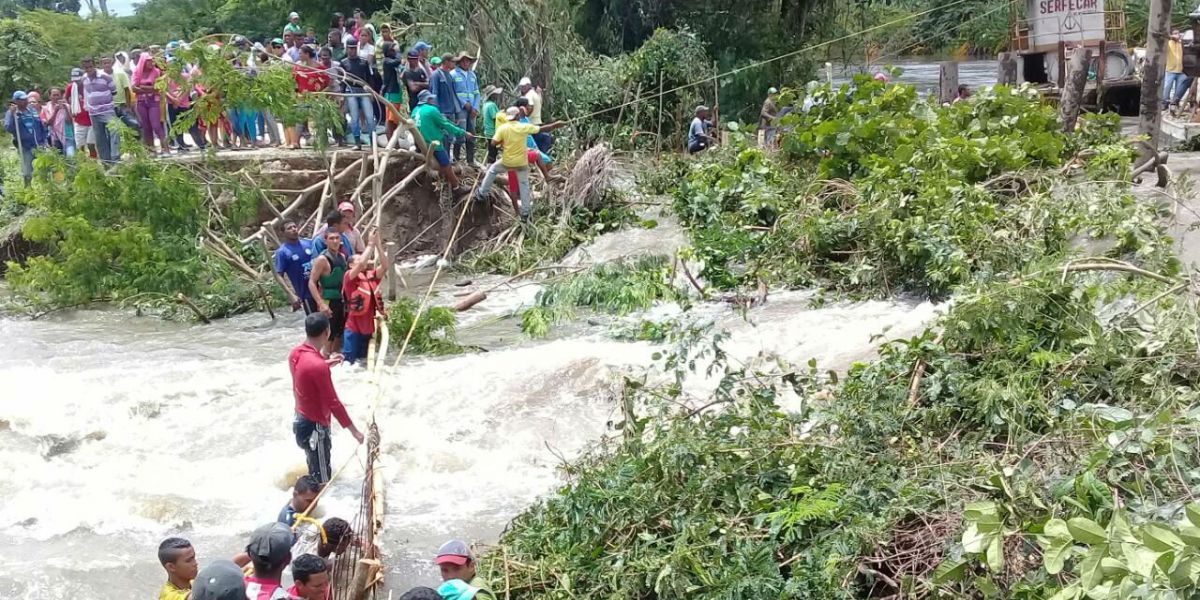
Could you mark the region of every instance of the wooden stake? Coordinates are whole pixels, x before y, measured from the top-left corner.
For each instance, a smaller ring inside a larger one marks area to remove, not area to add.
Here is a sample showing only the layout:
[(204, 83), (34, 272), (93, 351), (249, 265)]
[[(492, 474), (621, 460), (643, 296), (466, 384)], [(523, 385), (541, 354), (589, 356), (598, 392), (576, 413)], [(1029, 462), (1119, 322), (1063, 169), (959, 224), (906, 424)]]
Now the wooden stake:
[(1083, 47), (1078, 47), (1073, 50), (1072, 56), (1067, 64), (1066, 84), (1062, 92), (1060, 107), (1060, 122), (1064, 132), (1069, 133), (1074, 131), (1081, 110), (1088, 72), (1088, 65), (1091, 54), (1090, 50)]
[(939, 65), (940, 74), (939, 79), (939, 101), (942, 103), (949, 103), (954, 101), (958, 95), (958, 66), (957, 62), (944, 62)]
[(663, 106), (663, 98), (664, 78), (660, 69), (659, 74), (660, 82), (658, 100), (659, 100), (658, 113), (657, 140), (657, 153), (661, 154), (662, 148), (662, 128)]

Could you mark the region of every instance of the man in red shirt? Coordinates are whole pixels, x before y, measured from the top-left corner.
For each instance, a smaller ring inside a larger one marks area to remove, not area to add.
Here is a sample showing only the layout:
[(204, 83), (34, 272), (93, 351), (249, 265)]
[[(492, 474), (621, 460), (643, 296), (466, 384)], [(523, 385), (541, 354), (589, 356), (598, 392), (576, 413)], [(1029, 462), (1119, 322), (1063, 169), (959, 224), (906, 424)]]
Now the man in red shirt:
[[(371, 244), (364, 254), (355, 254), (350, 261), (350, 270), (344, 275), (343, 292), (347, 314), (343, 345), (345, 361), (352, 364), (359, 360), (366, 361), (370, 341), (376, 329), (376, 315), (382, 316), (386, 322), (387, 315), (383, 302), (380, 273), (386, 273), (388, 269), (377, 231), (373, 231), (370, 236)], [(379, 257), (381, 264), (378, 270), (373, 268), (373, 257)]]
[(305, 321), (306, 341), (292, 350), (288, 360), (293, 382), (296, 414), (293, 429), (298, 445), (305, 451), (310, 474), (322, 484), (326, 483), (332, 478), (330, 455), (331, 415), (361, 443), (365, 440), (363, 434), (356, 428), (338, 397), (331, 378), (330, 365), (341, 363), (342, 357), (338, 354), (327, 359), (320, 351), (327, 341), (330, 331), (329, 318), (320, 312), (308, 315)]

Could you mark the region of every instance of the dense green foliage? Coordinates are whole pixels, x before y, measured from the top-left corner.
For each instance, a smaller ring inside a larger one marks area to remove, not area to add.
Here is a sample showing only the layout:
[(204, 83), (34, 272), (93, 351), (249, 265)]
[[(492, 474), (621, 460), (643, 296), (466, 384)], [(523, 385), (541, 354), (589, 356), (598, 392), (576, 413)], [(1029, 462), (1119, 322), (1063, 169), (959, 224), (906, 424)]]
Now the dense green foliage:
[(196, 302), (209, 318), (246, 310), (258, 299), (258, 291), (224, 262), (204, 251), (200, 240), (220, 213), (244, 220), (257, 205), (258, 196), (245, 192), (219, 210), (189, 172), (179, 167), (166, 167), (139, 156), (117, 168), (116, 176), (106, 174), (99, 163), (88, 160), (72, 166), (53, 153), (37, 158), (38, 170), (34, 187), (18, 192), (15, 200), (33, 215), (25, 222), (21, 233), (28, 240), (47, 249), (46, 255), (29, 257), (24, 264), (9, 262), (7, 276), (13, 294), (34, 312), (109, 300), (140, 309), (165, 309), (175, 312), (180, 294)]
[[(619, 440), (611, 440), (568, 467), (570, 484), (514, 521), (485, 562), (494, 582), (507, 581), (513, 598), (857, 598), (902, 593), (907, 596), (1045, 598), (1067, 589), (1059, 598), (1128, 597), (1129, 589), (1145, 589), (1148, 598), (1181, 598), (1197, 591), (1197, 530), (1182, 518), (1200, 468), (1200, 451), (1188, 440), (1197, 433), (1196, 332), (1200, 324), (1190, 299), (1163, 294), (1175, 285), (1119, 272), (1092, 275), (1051, 263), (1017, 281), (996, 281), (966, 290), (931, 332), (884, 345), (878, 362), (856, 365), (839, 377), (784, 365), (747, 366), (724, 362), (718, 341), (699, 343), (691, 332), (665, 357), (664, 369), (681, 379), (696, 371), (723, 373), (710, 396), (689, 397), (676, 382), (657, 387), (631, 380), (624, 393), (626, 413)], [(1170, 270), (1173, 260), (1160, 251), (1144, 257), (1146, 267)], [(1098, 269), (1126, 267), (1110, 261)]]
[(1106, 118), (1089, 122), (1079, 138), (1062, 138), (1054, 110), (1031, 93), (999, 88), (944, 108), (919, 98), (911, 86), (893, 85), (862, 78), (852, 87), (817, 87), (811, 94), (812, 110), (787, 116), (779, 159), (737, 144), (689, 166), (674, 193), (676, 211), (692, 231), (695, 257), (705, 262), (704, 276), (723, 289), (764, 282), (799, 286), (820, 285), (857, 293), (876, 294), (910, 290), (938, 298), (976, 276), (1000, 277), (1043, 255), (1062, 252), (1076, 231), (1115, 236), (1119, 243), (1113, 252), (1125, 252), (1149, 236), (1153, 213), (1139, 209), (1128, 195), (1098, 193), (1092, 188), (1058, 185), (1058, 170), (1072, 158), (1082, 143), (1094, 147), (1097, 155), (1088, 168), (1097, 179), (1111, 179), (1124, 173), (1131, 157)]
[(418, 304), (413, 298), (400, 298), (388, 306), (389, 319), (387, 323), (390, 343), (393, 348), (399, 349), (411, 330), (412, 334), (405, 352), (410, 355), (444, 355), (460, 353), (464, 350), (456, 341), (456, 316), (453, 309), (442, 307), (428, 307), (423, 311), (414, 328), (413, 322), (418, 310)]
[(682, 295), (673, 287), (671, 280), (672, 263), (663, 257), (651, 256), (601, 264), (550, 284), (538, 293), (534, 305), (522, 312), (521, 331), (532, 337), (545, 337), (551, 326), (574, 316), (576, 308), (586, 308), (613, 315), (620, 315), (649, 308), (658, 301), (682, 299)]

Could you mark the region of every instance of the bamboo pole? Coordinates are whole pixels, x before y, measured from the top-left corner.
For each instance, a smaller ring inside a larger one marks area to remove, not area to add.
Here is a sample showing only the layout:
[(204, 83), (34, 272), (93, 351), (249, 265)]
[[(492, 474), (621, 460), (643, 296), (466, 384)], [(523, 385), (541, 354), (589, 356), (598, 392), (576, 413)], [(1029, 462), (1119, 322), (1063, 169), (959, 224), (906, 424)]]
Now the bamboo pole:
[(659, 74), (659, 90), (658, 99), (659, 103), (658, 110), (657, 141), (657, 146), (656, 153), (661, 154), (662, 148), (662, 133), (663, 101), (663, 89), (665, 80), (660, 69)]

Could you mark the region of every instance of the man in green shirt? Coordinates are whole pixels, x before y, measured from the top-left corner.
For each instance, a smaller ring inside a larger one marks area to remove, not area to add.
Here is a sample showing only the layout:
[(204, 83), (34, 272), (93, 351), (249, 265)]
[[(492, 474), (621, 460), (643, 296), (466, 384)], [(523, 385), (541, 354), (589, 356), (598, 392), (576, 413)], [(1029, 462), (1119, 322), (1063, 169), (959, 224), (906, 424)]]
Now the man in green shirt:
[(292, 33), (295, 36), (301, 36), (304, 32), (300, 24), (300, 15), (296, 12), (291, 12), (289, 15), (289, 22), (284, 26), (284, 31)]
[(476, 562), (468, 544), (460, 540), (452, 540), (442, 545), (437, 554), (435, 561), (439, 568), (443, 581), (448, 582), (455, 580), (459, 580), (468, 584), (470, 588), (478, 588), (473, 597), (477, 600), (496, 600), (495, 594), (491, 591), (489, 586), (476, 574)]
[(497, 158), (499, 151), (499, 147), (493, 139), (496, 129), (496, 118), (499, 112), (499, 107), (498, 103), (503, 93), (503, 87), (490, 86), (484, 89), (483, 97), (485, 101), (482, 107), (483, 133), (487, 143), (487, 164), (493, 163)]
[(454, 137), (466, 135), (472, 136), (463, 129), (457, 126), (443, 115), (436, 104), (436, 97), (426, 89), (418, 94), (418, 104), (411, 115), (424, 141), (434, 148), (434, 155), (439, 165), (439, 170), (443, 177), (452, 187), (453, 193), (460, 194), (464, 192), (460, 187), (459, 181), (453, 170), (449, 150), (443, 146), (443, 140), (448, 136)]

